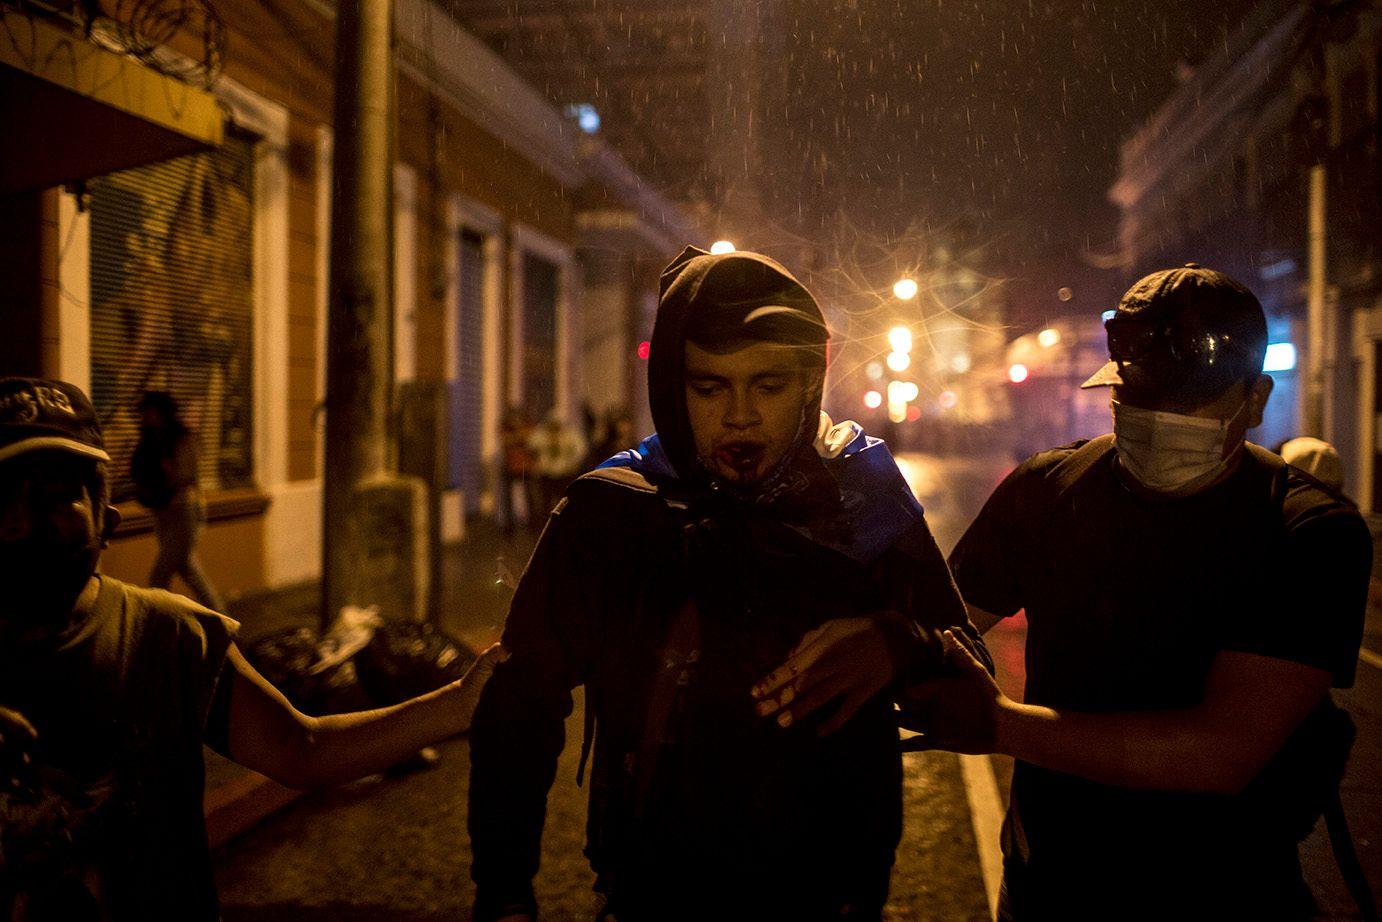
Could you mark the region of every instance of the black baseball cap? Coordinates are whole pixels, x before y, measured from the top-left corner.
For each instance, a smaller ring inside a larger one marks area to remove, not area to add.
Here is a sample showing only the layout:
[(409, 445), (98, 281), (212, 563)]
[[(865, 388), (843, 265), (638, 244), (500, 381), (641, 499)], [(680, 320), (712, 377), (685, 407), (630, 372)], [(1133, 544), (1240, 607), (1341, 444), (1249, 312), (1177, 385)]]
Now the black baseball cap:
[(109, 462), (111, 457), (105, 452), (99, 419), (88, 397), (80, 388), (67, 382), (32, 378), (9, 377), (0, 379), (0, 462), (30, 452), (44, 450), (64, 451), (98, 461)]
[(1134, 284), (1123, 296), (1113, 316), (1105, 322), (1111, 360), (1081, 385), (1085, 388), (1133, 383), (1162, 395), (1188, 401), (1209, 400), (1237, 381), (1254, 379), (1261, 371), (1267, 343), (1266, 317), (1258, 300), (1245, 286), (1225, 274), (1190, 262), (1183, 267), (1151, 273)]

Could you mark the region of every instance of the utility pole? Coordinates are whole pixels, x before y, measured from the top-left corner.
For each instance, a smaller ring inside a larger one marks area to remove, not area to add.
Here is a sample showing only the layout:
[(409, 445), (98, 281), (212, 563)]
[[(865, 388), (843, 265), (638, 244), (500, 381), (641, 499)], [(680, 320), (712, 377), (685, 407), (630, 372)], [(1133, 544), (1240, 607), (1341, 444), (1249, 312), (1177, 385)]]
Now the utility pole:
[(322, 621), (329, 624), (344, 605), (379, 605), (386, 616), (416, 618), (425, 580), (419, 580), (415, 554), (419, 514), (425, 523), (425, 508), (418, 500), (415, 480), (398, 477), (390, 468), (390, 425), (393, 390), (392, 174), (393, 0), (342, 0), (337, 4), (336, 35), (332, 219), (327, 344), (325, 461), (324, 465)]
[(1307, 226), (1308, 233), (1307, 338), (1305, 386), (1302, 396), (1302, 432), (1328, 440), (1333, 436), (1326, 383), (1327, 368), (1332, 363), (1333, 345), (1330, 341), (1326, 301), (1327, 281), (1326, 218), (1326, 166), (1319, 164), (1310, 168)]

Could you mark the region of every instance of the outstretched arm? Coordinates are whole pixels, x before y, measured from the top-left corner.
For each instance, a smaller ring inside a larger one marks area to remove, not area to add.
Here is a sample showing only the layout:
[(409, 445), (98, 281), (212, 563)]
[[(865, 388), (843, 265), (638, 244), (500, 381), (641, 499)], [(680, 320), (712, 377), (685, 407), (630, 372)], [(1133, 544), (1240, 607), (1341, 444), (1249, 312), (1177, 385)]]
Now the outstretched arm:
[(421, 696), (387, 708), (313, 718), (300, 712), (244, 658), (236, 646), (229, 647), (227, 662), (228, 673), (222, 681), (232, 682), (226, 735), (231, 759), (292, 788), (307, 788), (336, 784), (383, 770), (402, 761), (423, 747), (468, 730), (484, 683), (505, 654), (497, 644), (486, 651), (463, 678)]
[(1022, 704), (1006, 698), (983, 667), (952, 637), (945, 638), (951, 674), (911, 689), (904, 704), (910, 726), (923, 732), (927, 747), (974, 753), (999, 752), (1042, 767), (1120, 787), (1237, 794), (1251, 782), (1327, 693), (1331, 678), (1327, 671), (1298, 663), (1249, 653), (1219, 652), (1211, 668), (1203, 701), (1190, 708), (1141, 712), (1091, 713)]

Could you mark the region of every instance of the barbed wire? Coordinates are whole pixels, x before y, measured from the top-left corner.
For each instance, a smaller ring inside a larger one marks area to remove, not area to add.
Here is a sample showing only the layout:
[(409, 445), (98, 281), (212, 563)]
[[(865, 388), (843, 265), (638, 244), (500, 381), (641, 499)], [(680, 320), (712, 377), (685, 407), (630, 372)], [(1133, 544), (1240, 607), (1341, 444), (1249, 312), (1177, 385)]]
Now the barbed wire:
[[(227, 28), (210, 0), (48, 0), (0, 0), (0, 7), (9, 7), (28, 13), (56, 17), (80, 28), (92, 43), (113, 52), (132, 57), (154, 70), (182, 81), (208, 88), (217, 80), (224, 64), (227, 41)], [(199, 42), (199, 53), (193, 57), (170, 53), (168, 46), (179, 33), (192, 36)]]

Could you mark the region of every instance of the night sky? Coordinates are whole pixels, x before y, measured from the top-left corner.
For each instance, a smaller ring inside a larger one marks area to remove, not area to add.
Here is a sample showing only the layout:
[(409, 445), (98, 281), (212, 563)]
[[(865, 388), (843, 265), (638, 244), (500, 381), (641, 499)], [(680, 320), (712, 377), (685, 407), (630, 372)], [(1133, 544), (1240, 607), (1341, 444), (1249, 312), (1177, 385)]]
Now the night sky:
[[(1126, 281), (1116, 273), (1091, 271), (1079, 256), (1082, 249), (1113, 250), (1118, 216), (1104, 195), (1115, 176), (1119, 143), (1177, 87), (1176, 70), (1208, 57), (1254, 4), (1245, 0), (1208, 4), (1198, 0), (1103, 0), (845, 0), (789, 0), (782, 6), (779, 87), (789, 97), (780, 119), (766, 118), (771, 147), (785, 160), (799, 150), (794, 182), (777, 183), (776, 213), (790, 213), (794, 197), (806, 195), (818, 227), (803, 226), (804, 234), (826, 232), (834, 215), (844, 211), (852, 223), (886, 239), (916, 229), (961, 227), (967, 244), (987, 250), (989, 267), (1023, 283), (1019, 316), (1091, 307), (1090, 300), (1114, 296)], [(1060, 285), (1074, 286), (1077, 298), (1063, 306), (1054, 296)]]
[[(818, 269), (867, 251), (880, 279), (906, 266), (926, 266), (942, 246), (988, 277), (1010, 280), (1015, 323), (1040, 323), (1046, 316), (1105, 307), (1130, 281), (1118, 271), (1092, 269), (1081, 253), (1116, 250), (1117, 212), (1104, 198), (1116, 174), (1119, 144), (1177, 87), (1177, 73), (1212, 54), (1255, 4), (1253, 0), (748, 0), (447, 0), (447, 5), (559, 105), (592, 102), (603, 117), (600, 132), (645, 177), (674, 200), (711, 202), (708, 233), (731, 232), (743, 243), (797, 259), (805, 248)], [(761, 218), (746, 229), (713, 207), (748, 183), (761, 207)], [(757, 152), (746, 157), (734, 149), (746, 127), (742, 119), (726, 132), (725, 106), (750, 101)], [(715, 69), (717, 48), (756, 62), (735, 73)], [(758, 39), (746, 46), (741, 37), (755, 23)], [(1064, 286), (1075, 294), (1062, 302), (1055, 293)]]

